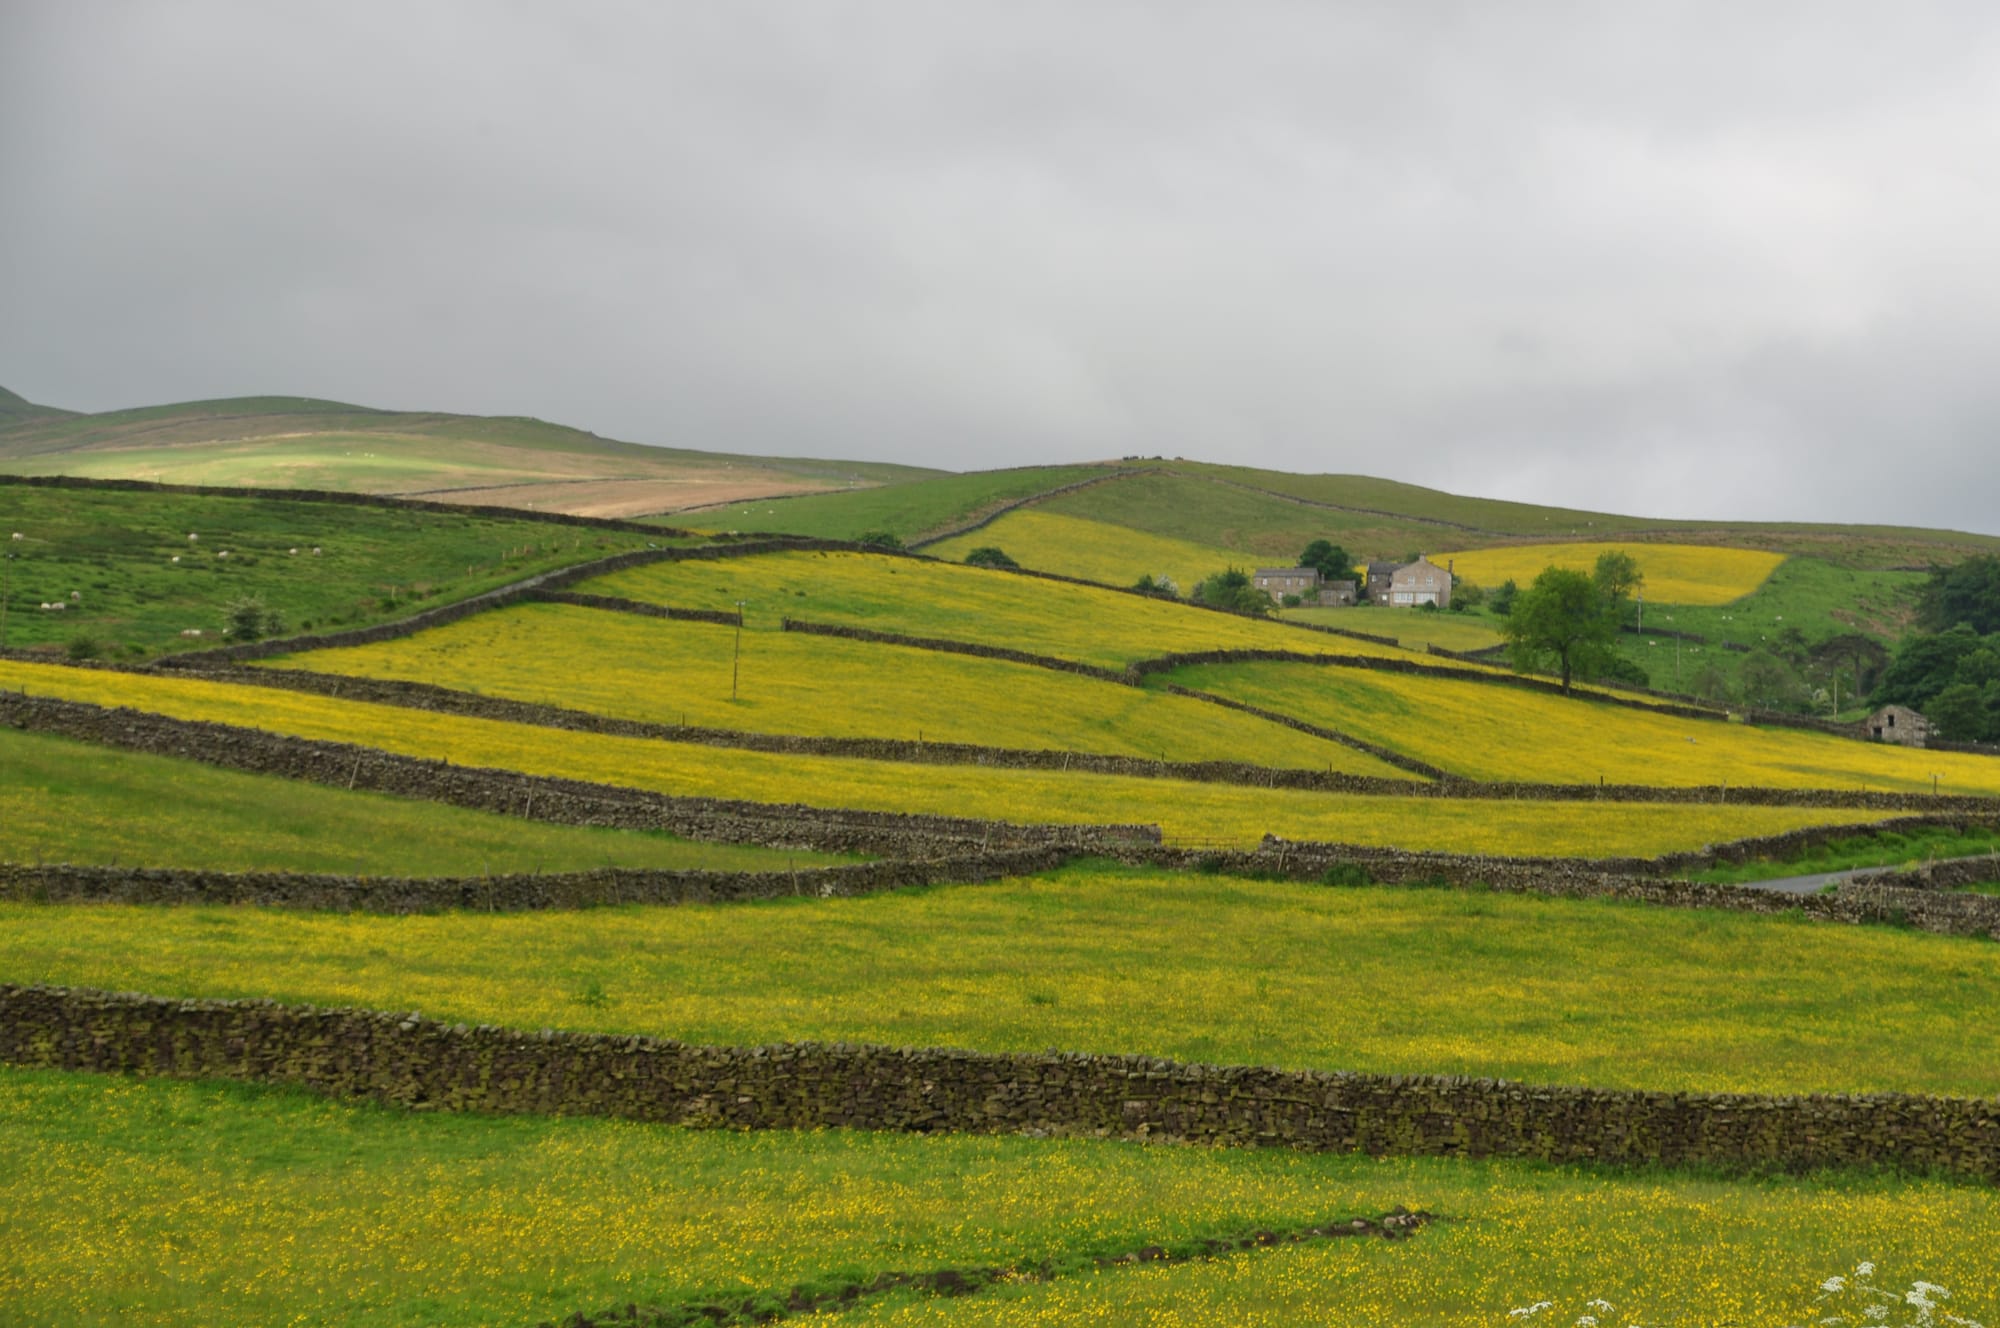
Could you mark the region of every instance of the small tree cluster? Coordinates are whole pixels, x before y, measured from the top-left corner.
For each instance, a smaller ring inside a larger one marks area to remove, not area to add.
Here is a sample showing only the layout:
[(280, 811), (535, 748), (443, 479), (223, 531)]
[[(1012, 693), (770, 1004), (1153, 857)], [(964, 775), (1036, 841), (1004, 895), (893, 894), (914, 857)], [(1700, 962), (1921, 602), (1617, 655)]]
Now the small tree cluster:
[(1635, 560), (1620, 551), (1607, 551), (1599, 556), (1593, 575), (1552, 566), (1544, 569), (1527, 590), (1512, 598), (1504, 630), (1514, 668), (1523, 672), (1548, 666), (1559, 675), (1564, 693), (1570, 692), (1574, 678), (1611, 678), (1645, 684), (1644, 669), (1619, 655), (1614, 645), (1626, 603), (1644, 581)]
[(284, 630), (284, 618), (280, 612), (267, 606), (262, 597), (247, 596), (231, 601), (225, 608), (225, 634), (239, 641), (254, 641), (269, 636), (280, 635)]
[(1000, 548), (996, 546), (983, 546), (972, 550), (964, 558), (965, 564), (972, 566), (1007, 569), (1018, 569), (1020, 565)]
[(1239, 568), (1232, 567), (1203, 578), (1190, 597), (1196, 602), (1216, 608), (1259, 615), (1268, 615), (1274, 605), (1269, 595), (1256, 587), (1248, 573)]

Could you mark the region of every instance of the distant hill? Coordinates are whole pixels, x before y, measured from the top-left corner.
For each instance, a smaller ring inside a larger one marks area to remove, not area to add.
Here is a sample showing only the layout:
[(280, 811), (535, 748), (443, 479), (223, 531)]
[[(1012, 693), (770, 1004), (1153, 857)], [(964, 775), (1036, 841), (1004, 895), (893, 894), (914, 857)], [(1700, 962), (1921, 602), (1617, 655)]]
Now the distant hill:
[(921, 468), (874, 463), (743, 456), (623, 442), (530, 418), (389, 411), (311, 397), (243, 397), (89, 414), (52, 411), (0, 393), (0, 472), (157, 480), (172, 483), (359, 491), (604, 516), (635, 516), (765, 497), (869, 487), (936, 474)]
[(71, 416), (73, 412), (34, 403), (5, 388), (0, 386), (0, 429), (22, 422)]

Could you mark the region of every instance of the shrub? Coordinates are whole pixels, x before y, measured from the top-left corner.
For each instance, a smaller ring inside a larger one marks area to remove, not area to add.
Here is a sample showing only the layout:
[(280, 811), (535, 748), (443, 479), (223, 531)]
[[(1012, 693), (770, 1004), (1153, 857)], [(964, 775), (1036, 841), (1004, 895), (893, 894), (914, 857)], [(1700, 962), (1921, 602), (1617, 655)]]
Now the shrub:
[(1017, 569), (1020, 565), (997, 546), (983, 546), (971, 550), (963, 560), (967, 565), (992, 568)]
[(885, 530), (872, 530), (864, 532), (857, 537), (856, 542), (865, 546), (900, 551), (906, 549), (903, 541), (896, 535)]
[(66, 656), (73, 660), (84, 660), (96, 658), (104, 651), (103, 643), (92, 634), (84, 633), (72, 637), (66, 647)]

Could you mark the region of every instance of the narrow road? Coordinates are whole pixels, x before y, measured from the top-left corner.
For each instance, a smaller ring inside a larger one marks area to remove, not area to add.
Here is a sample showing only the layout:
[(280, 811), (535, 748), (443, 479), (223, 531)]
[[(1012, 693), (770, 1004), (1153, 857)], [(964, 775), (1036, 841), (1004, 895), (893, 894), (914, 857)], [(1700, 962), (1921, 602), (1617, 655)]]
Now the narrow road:
[[(1898, 870), (1894, 865), (1852, 868), (1838, 871), (1737, 883), (1745, 887), (1789, 894), (1804, 895), (1817, 893), (1827, 886)], [(1952, 862), (1980, 860), (1991, 857), (1991, 854), (1976, 854), (1960, 858), (1939, 860), (1929, 865), (1940, 866)]]

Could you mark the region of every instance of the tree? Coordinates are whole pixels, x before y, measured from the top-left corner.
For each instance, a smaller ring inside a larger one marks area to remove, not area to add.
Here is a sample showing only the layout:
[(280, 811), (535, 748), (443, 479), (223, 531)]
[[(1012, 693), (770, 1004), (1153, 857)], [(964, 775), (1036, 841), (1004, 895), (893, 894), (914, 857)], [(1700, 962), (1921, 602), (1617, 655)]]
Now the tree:
[(1134, 585), (1133, 589), (1141, 593), (1164, 598), (1177, 598), (1179, 593), (1177, 585), (1170, 576), (1163, 574), (1156, 578), (1150, 574), (1143, 574)]
[(1726, 702), (1732, 699), (1732, 689), (1728, 673), (1715, 662), (1711, 661), (1704, 664), (1689, 684), (1691, 693), (1695, 696), (1711, 702)]
[(269, 608), (259, 596), (245, 596), (232, 601), (225, 606), (226, 634), (240, 641), (255, 641), (265, 636), (282, 634), (284, 627), (283, 614)]
[(1495, 615), (1504, 617), (1510, 615), (1519, 593), (1516, 581), (1508, 577), (1492, 593), (1488, 601), (1490, 609)]
[(1624, 619), (1624, 605), (1642, 589), (1644, 577), (1635, 559), (1624, 551), (1608, 550), (1598, 555), (1592, 577), (1593, 581), (1615, 623), (1622, 623)]
[(1574, 570), (1550, 567), (1538, 575), (1528, 590), (1518, 593), (1503, 629), (1515, 669), (1525, 672), (1551, 662), (1560, 677), (1564, 694), (1569, 694), (1575, 675), (1591, 676), (1605, 667), (1613, 655), (1616, 627), (1600, 589), (1592, 578)]
[[(1980, 741), (1995, 736), (1992, 726), (1994, 713), (1981, 689), (1969, 683), (1955, 683), (1938, 693), (1925, 712), (1943, 738), (1953, 741)], [(2000, 700), (2000, 688), (1988, 689), (1996, 700)]]
[(2000, 555), (1976, 555), (1950, 568), (1932, 567), (1928, 582), (1919, 593), (1919, 616), (1922, 623), (1936, 632), (1964, 622), (1980, 635), (2000, 632)]
[(862, 545), (896, 551), (903, 551), (905, 547), (902, 540), (891, 532), (884, 530), (872, 530), (861, 533), (855, 541)]
[(972, 566), (1007, 569), (1018, 569), (1019, 564), (997, 546), (983, 546), (971, 550), (964, 559), (965, 564)]
[(1739, 672), (1742, 697), (1746, 705), (1767, 709), (1780, 710), (1796, 708), (1802, 694), (1802, 684), (1797, 674), (1786, 661), (1771, 652), (1759, 650), (1746, 657)]
[(1848, 694), (1857, 698), (1868, 691), (1874, 679), (1889, 662), (1889, 652), (1879, 643), (1866, 635), (1851, 632), (1834, 636), (1814, 647), (1812, 652), (1815, 662), (1831, 671), (1846, 666), (1852, 679)]
[(1255, 587), (1248, 573), (1238, 568), (1231, 568), (1212, 574), (1197, 585), (1191, 597), (1195, 602), (1221, 609), (1266, 616), (1274, 605), (1269, 595)]
[(1353, 563), (1351, 556), (1342, 547), (1322, 538), (1313, 540), (1298, 557), (1298, 566), (1318, 569), (1324, 581), (1360, 580), (1360, 576)]
[(1488, 599), (1487, 594), (1483, 588), (1477, 584), (1454, 577), (1451, 608), (1455, 611), (1464, 611), (1478, 607)]

